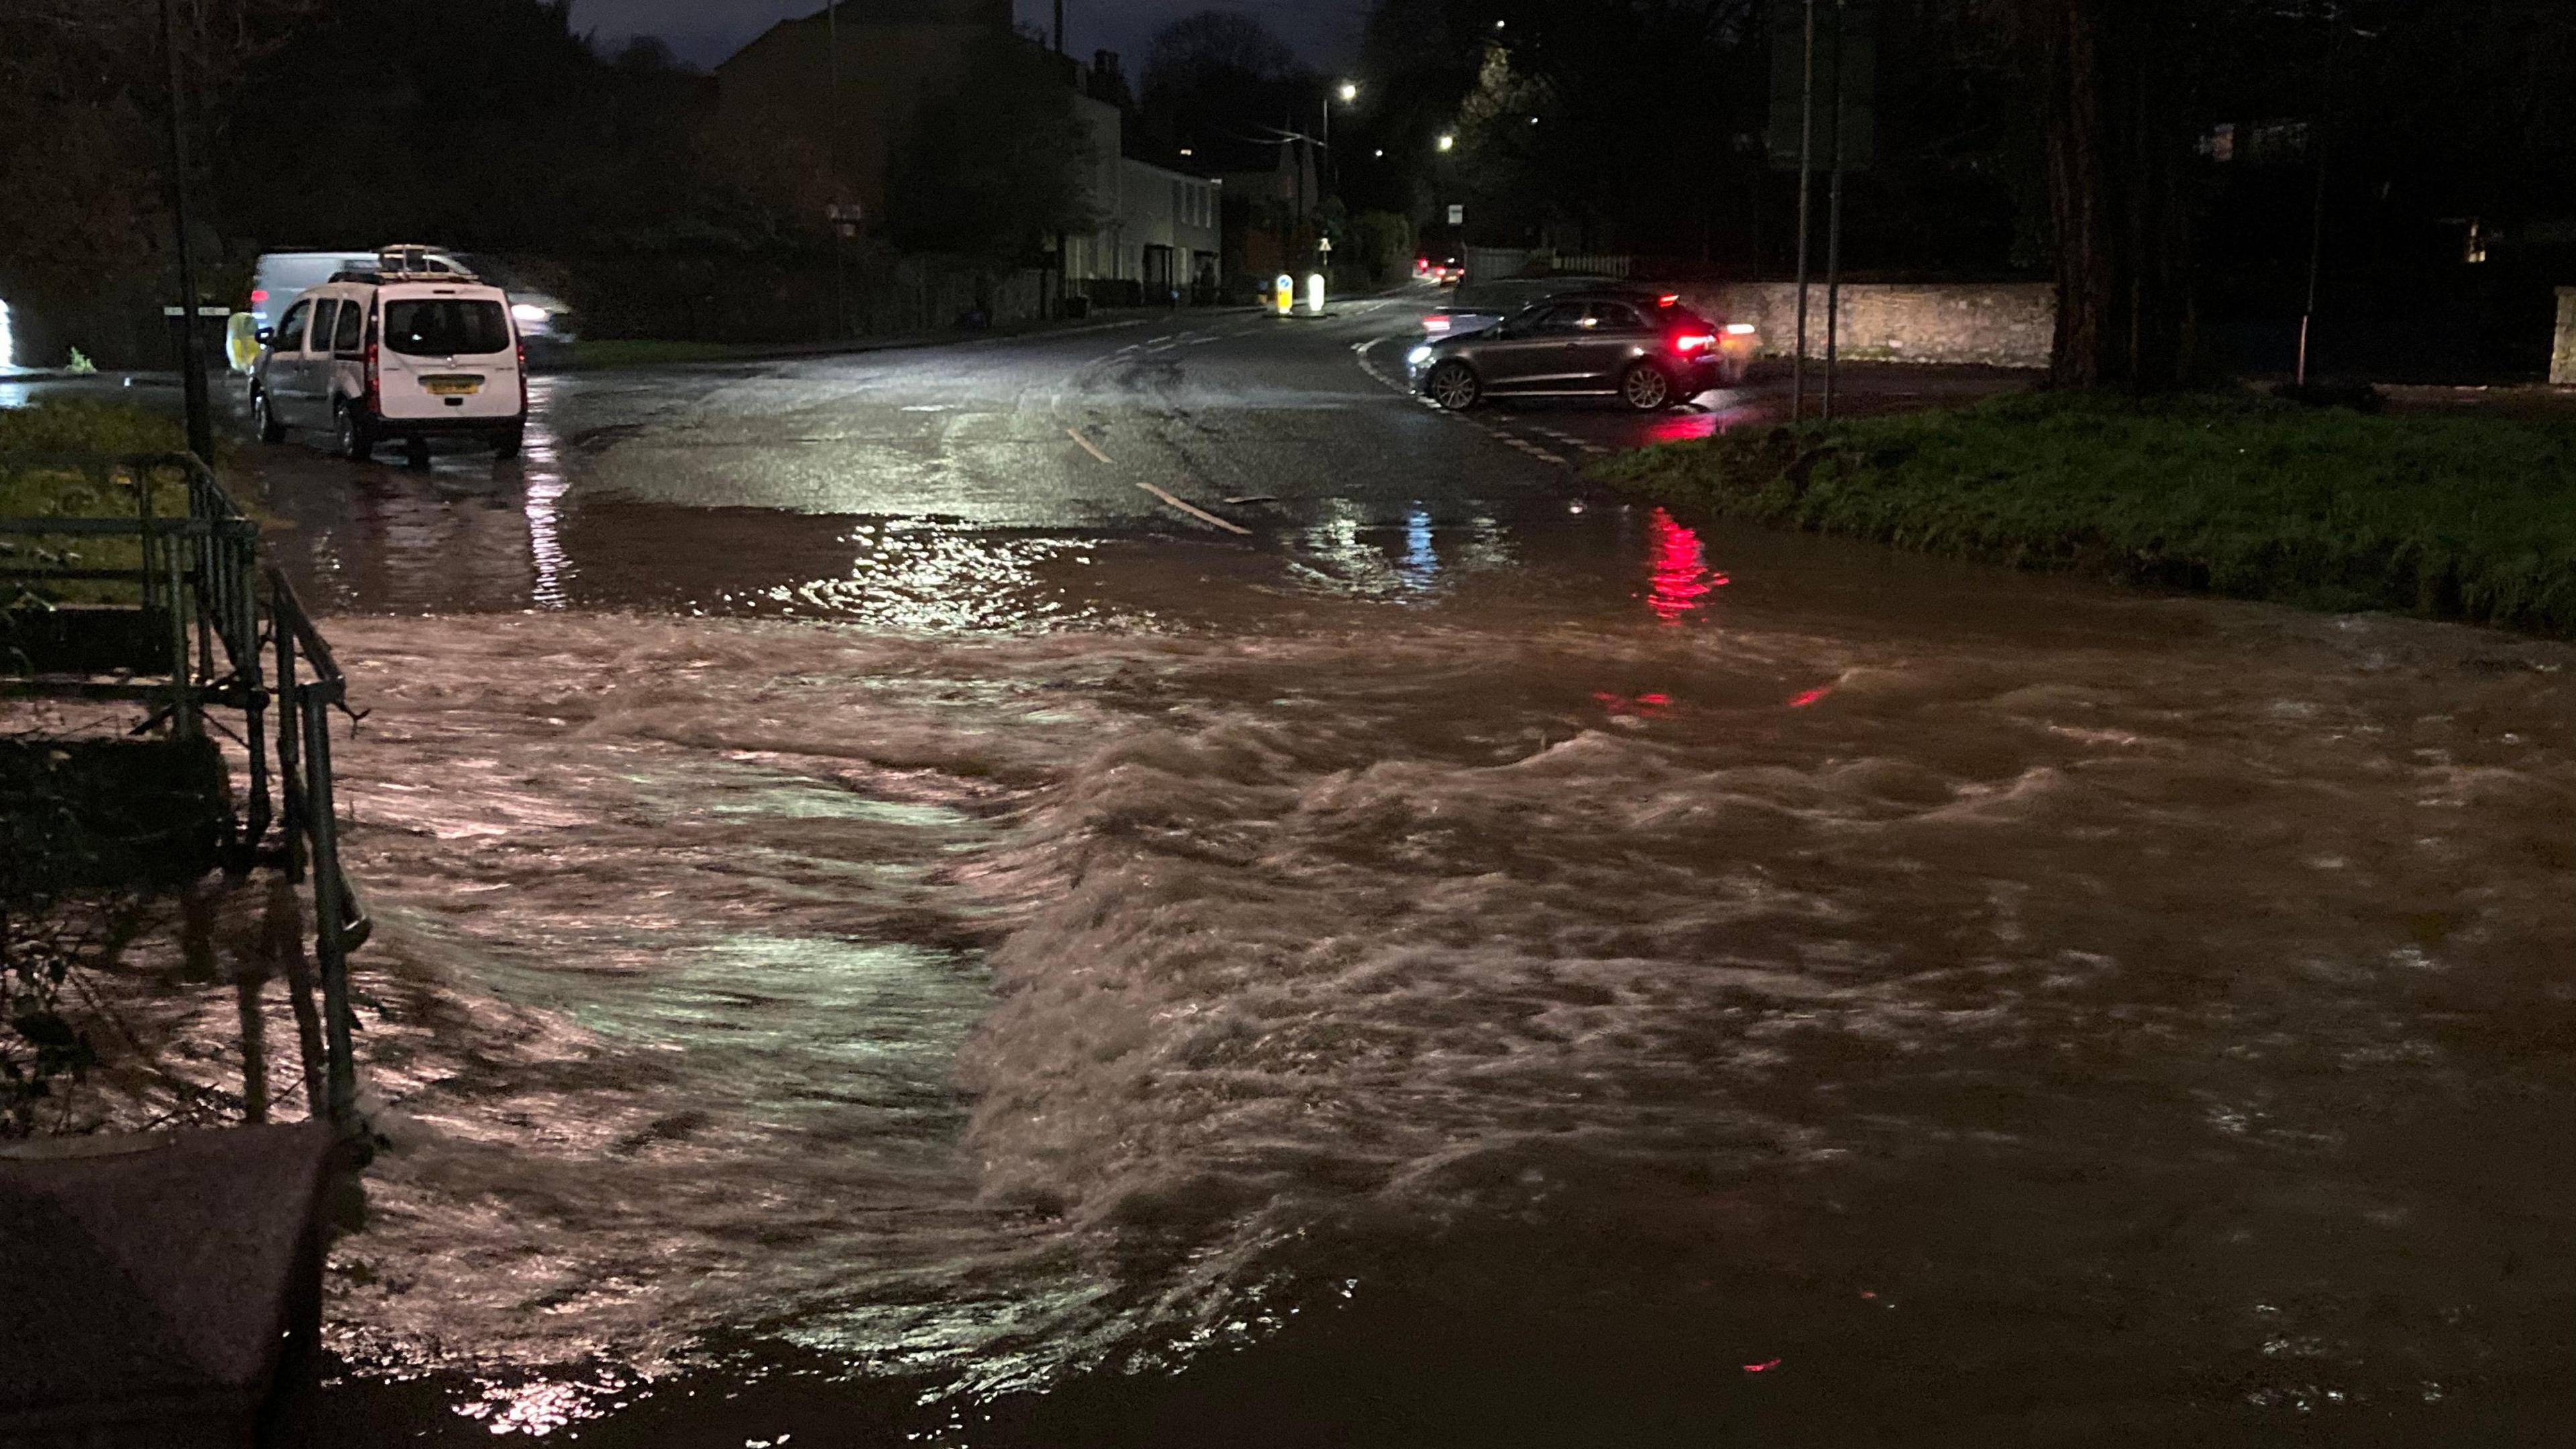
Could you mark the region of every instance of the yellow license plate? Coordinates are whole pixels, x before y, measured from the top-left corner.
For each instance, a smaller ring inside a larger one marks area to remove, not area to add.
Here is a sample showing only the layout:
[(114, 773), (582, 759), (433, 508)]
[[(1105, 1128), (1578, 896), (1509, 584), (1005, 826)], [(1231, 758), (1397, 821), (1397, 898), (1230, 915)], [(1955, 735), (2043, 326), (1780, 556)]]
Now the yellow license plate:
[(422, 384), (425, 390), (434, 396), (468, 396), (479, 392), (483, 384), (483, 378), (475, 376), (434, 376), (424, 378)]

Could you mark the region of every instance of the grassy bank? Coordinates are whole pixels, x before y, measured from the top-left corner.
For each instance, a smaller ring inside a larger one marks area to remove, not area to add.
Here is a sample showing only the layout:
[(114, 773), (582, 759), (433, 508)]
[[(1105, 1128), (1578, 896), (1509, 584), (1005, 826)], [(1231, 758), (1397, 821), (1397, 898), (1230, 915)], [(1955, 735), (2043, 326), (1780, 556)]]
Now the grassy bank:
[[(106, 483), (77, 470), (13, 465), (13, 459), (82, 454), (115, 455), (180, 453), (186, 449), (181, 423), (126, 403), (60, 401), (0, 410), (0, 518), (131, 517), (138, 503), (131, 487), (112, 479)], [(0, 538), (0, 567), (129, 569), (140, 565), (140, 547), (132, 538), (17, 537)], [(100, 581), (53, 582), (29, 591), (57, 603), (119, 601), (131, 597), (131, 585)], [(178, 474), (164, 472), (153, 481), (155, 512), (165, 517), (185, 514), (189, 503), (185, 483)]]
[(1739, 434), (1642, 450), (1596, 466), (1596, 479), (1682, 511), (1742, 518), (2031, 569), (2066, 571), (2337, 610), (2384, 609), (2576, 636), (2576, 424), (2524, 419), (2363, 415), (2226, 395), (2142, 400), (2080, 395), (2015, 395), (1971, 408)]

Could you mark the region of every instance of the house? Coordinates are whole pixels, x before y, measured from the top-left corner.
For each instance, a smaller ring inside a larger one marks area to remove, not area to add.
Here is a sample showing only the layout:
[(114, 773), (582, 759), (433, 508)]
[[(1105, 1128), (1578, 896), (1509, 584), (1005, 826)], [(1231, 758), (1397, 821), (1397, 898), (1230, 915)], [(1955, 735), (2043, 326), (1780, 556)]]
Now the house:
[[(975, 44), (1012, 32), (1012, 0), (842, 0), (837, 9), (778, 24), (716, 68), (719, 124), (762, 145), (813, 147), (816, 164), (835, 178), (838, 203), (855, 202), (870, 221), (884, 214), (890, 162), (912, 136), (923, 107), (953, 84)], [(1185, 158), (1146, 155), (1130, 135), (1131, 100), (1116, 54), (1102, 50), (1087, 67), (1059, 56), (1057, 73), (1072, 92), (1077, 115), (1089, 134), (1092, 163), (1084, 185), (1097, 228), (1062, 240), (1063, 284), (1068, 293), (1115, 305), (1214, 300), (1221, 274), (1222, 186), (1215, 178), (1189, 170)]]
[(782, 21), (716, 67), (719, 124), (735, 134), (810, 144), (823, 154), (817, 158), (839, 183), (840, 201), (857, 203), (867, 216), (882, 215), (890, 160), (908, 140), (924, 103), (944, 93), (977, 41), (1013, 30), (1012, 0), (843, 0), (802, 19)]
[(1116, 54), (1102, 50), (1076, 79), (1076, 109), (1089, 131), (1094, 162), (1086, 187), (1099, 225), (1093, 232), (1065, 238), (1064, 261), (1066, 290), (1103, 303), (1132, 305), (1214, 300), (1221, 280), (1223, 182), (1185, 168), (1182, 157), (1150, 158), (1128, 124), (1127, 93)]

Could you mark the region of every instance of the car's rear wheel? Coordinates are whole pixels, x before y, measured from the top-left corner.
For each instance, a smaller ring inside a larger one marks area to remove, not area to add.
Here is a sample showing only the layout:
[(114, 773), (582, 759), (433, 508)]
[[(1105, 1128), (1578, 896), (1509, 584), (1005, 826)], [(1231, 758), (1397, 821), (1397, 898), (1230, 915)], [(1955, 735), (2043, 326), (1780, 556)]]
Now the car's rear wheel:
[(1651, 363), (1639, 363), (1630, 367), (1621, 378), (1620, 398), (1632, 410), (1643, 412), (1657, 411), (1675, 403), (1677, 390), (1669, 374)]
[(276, 417), (266, 388), (256, 388), (252, 395), (252, 408), (256, 432), (261, 443), (276, 444), (284, 441), (287, 429)]
[(405, 440), (405, 458), (408, 465), (414, 468), (424, 468), (429, 465), (431, 458), (430, 448), (426, 438), (415, 436)]
[(373, 425), (359, 406), (344, 402), (336, 411), (335, 451), (352, 461), (368, 461), (372, 456), (375, 445)]
[(1473, 368), (1461, 361), (1449, 360), (1441, 363), (1433, 369), (1427, 380), (1426, 391), (1437, 406), (1450, 411), (1463, 411), (1474, 407), (1482, 398), (1482, 385)]

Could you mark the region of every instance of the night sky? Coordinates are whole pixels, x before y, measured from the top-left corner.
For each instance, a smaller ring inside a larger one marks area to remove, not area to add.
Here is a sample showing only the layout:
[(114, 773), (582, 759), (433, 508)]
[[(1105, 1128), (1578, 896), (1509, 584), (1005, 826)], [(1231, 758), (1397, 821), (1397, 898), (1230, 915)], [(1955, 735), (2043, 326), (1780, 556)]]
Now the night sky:
[[(1314, 65), (1326, 69), (1356, 52), (1356, 32), (1367, 8), (1364, 0), (1239, 0), (1212, 4), (1210, 0), (1066, 0), (1068, 49), (1082, 57), (1104, 48), (1121, 52), (1131, 77), (1139, 70), (1153, 31), (1170, 20), (1206, 8), (1228, 8), (1256, 14)], [(632, 34), (660, 35), (686, 61), (709, 68), (780, 19), (820, 12), (823, 0), (574, 0), (575, 28), (593, 31), (611, 47)], [(1044, 28), (1052, 25), (1052, 0), (1016, 0), (1021, 23)]]

